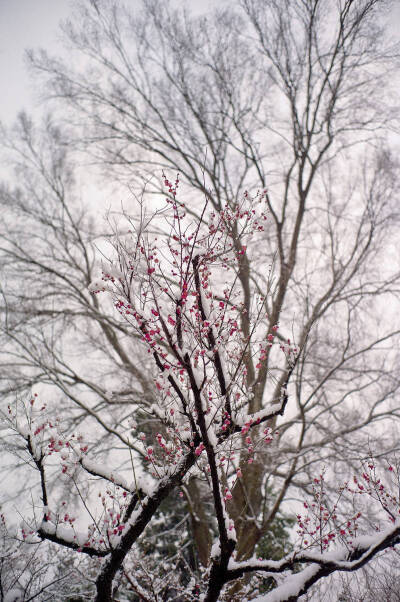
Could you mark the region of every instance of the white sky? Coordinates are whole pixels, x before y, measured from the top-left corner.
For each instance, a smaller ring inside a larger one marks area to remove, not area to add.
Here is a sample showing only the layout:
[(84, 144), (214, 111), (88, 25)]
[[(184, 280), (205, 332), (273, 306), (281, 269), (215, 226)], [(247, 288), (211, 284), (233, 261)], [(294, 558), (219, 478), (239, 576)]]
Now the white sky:
[(0, 79), (1, 85), (0, 114), (0, 120), (9, 125), (21, 109), (31, 109), (34, 99), (33, 86), (24, 61), (24, 52), (26, 48), (42, 46), (48, 48), (60, 48), (58, 29), (58, 22), (69, 15), (70, 0), (0, 0)]
[[(18, 112), (24, 109), (31, 111), (35, 103), (34, 83), (28, 73), (24, 58), (25, 49), (42, 47), (56, 54), (62, 50), (58, 25), (60, 21), (68, 17), (71, 12), (72, 0), (0, 0), (0, 120), (6, 125), (11, 125)], [(211, 5), (216, 5), (222, 0), (184, 0), (193, 8), (205, 8)], [(129, 0), (130, 4), (138, 3), (138, 0)]]
[[(36, 103), (35, 99), (34, 84), (27, 70), (24, 58), (25, 49), (43, 47), (55, 53), (62, 51), (62, 47), (58, 25), (61, 20), (67, 18), (71, 12), (73, 0), (0, 0), (0, 120), (6, 125), (11, 125), (18, 112), (23, 109), (32, 110)], [(399, 40), (400, 18), (400, 1), (396, 0), (393, 4), (393, 9), (391, 14), (392, 34)], [(182, 0), (193, 9), (202, 10), (222, 4), (222, 0)], [(130, 4), (138, 3), (138, 0), (129, 0)]]

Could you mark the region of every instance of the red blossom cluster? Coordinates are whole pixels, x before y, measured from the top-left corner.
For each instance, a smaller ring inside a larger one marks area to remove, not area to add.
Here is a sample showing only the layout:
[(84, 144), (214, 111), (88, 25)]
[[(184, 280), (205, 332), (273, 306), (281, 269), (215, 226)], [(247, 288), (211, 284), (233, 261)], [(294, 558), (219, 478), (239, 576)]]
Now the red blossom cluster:
[[(354, 546), (354, 541), (360, 531), (362, 519), (366, 517), (372, 500), (379, 503), (374, 507), (384, 511), (384, 517), (393, 524), (400, 515), (400, 505), (398, 496), (392, 492), (398, 490), (399, 478), (399, 470), (391, 465), (387, 466), (387, 472), (391, 475), (390, 482), (385, 484), (377, 474), (376, 462), (371, 459), (362, 464), (360, 476), (353, 475), (352, 484), (346, 482), (338, 488), (336, 500), (332, 503), (332, 494), (327, 492), (325, 474), (323, 473), (314, 478), (312, 489), (314, 500), (310, 502), (304, 502), (305, 512), (297, 515), (298, 534), (300, 538), (300, 545), (304, 548), (317, 548), (322, 552), (326, 551), (337, 538), (351, 550)], [(349, 504), (354, 510), (346, 517), (343, 511)], [(375, 531), (381, 531), (381, 524), (378, 520), (375, 525)], [(341, 512), (338, 511), (340, 501)]]
[[(179, 175), (173, 184), (164, 174), (164, 183), (167, 193), (165, 210), (161, 211), (170, 228), (166, 245), (162, 246), (141, 227), (131, 230), (133, 241), (128, 245), (117, 236), (115, 242), (118, 262), (112, 261), (112, 269), (103, 272), (103, 277), (113, 284), (114, 305), (119, 312), (132, 326), (155, 360), (158, 368), (158, 375), (154, 381), (160, 402), (159, 407), (164, 409), (164, 418), (174, 431), (174, 436), (185, 438), (185, 433), (191, 430), (190, 417), (196, 414), (189, 392), (193, 384), (187, 366), (189, 360), (204, 395), (204, 412), (210, 415), (219, 432), (228, 434), (235, 429), (236, 414), (243, 405), (243, 387), (246, 383), (248, 370), (243, 358), (249, 342), (243, 338), (241, 324), (244, 314), (250, 325), (252, 339), (260, 338), (260, 352), (256, 370), (262, 369), (277, 335), (278, 324), (271, 324), (264, 308), (265, 299), (261, 297), (254, 302), (250, 314), (237, 286), (237, 274), (247, 253), (248, 243), (258, 233), (263, 231), (267, 215), (266, 191), (259, 192), (252, 198), (246, 191), (240, 204), (227, 204), (218, 212), (213, 209), (207, 215), (207, 202), (200, 217), (193, 222), (186, 210), (185, 204), (177, 200)], [(164, 454), (159, 459), (168, 464), (178, 459), (182, 452), (182, 439), (179, 445), (174, 441), (172, 445), (175, 451), (158, 447)], [(297, 349), (290, 346), (290, 340), (287, 345), (281, 345), (281, 349), (291, 361), (295, 360)], [(253, 462), (254, 444), (247, 442), (248, 462)], [(157, 463), (158, 454), (147, 453), (145, 458), (153, 464)], [(269, 443), (273, 438), (265, 431), (264, 441)], [(182, 415), (187, 418), (182, 425)]]
[(327, 496), (324, 472), (314, 478), (313, 487), (312, 486), (314, 501), (310, 502), (304, 502), (305, 514), (297, 514), (297, 520), (298, 528), (297, 532), (301, 539), (301, 547), (310, 548), (316, 547), (322, 552), (326, 551), (332, 542), (339, 536), (341, 541), (351, 547), (353, 539), (357, 535), (358, 522), (362, 515), (358, 512), (354, 513), (350, 518), (346, 519), (338, 517), (338, 503), (342, 497), (343, 489), (340, 489), (336, 500), (333, 504), (329, 504), (329, 496)]

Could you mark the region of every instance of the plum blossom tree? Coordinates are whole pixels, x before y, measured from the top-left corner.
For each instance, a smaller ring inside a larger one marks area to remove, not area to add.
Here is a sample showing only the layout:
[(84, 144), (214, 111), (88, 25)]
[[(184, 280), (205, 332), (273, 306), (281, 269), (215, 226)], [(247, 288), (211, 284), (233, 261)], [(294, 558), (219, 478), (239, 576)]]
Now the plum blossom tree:
[[(204, 417), (207, 433), (215, 402), (216, 465), (227, 473), (220, 496), (236, 532), (234, 559), (238, 564), (255, 557), (272, 559), (271, 541), (276, 525), (292, 510), (290, 501), (313, 497), (313, 482), (328, 467), (324, 484), (326, 500), (337, 495), (337, 484), (360, 472), (360, 460), (375, 454), (392, 462), (398, 450), (398, 315), (394, 309), (400, 285), (396, 240), (398, 233), (398, 165), (385, 133), (394, 129), (398, 111), (390, 89), (398, 53), (384, 29), (389, 2), (378, 0), (332, 2), (325, 0), (284, 1), (266, 0), (242, 0), (200, 17), (154, 0), (146, 0), (137, 12), (113, 0), (87, 0), (79, 3), (78, 17), (63, 25), (69, 51), (66, 63), (43, 52), (30, 53), (35, 74), (44, 77), (53, 112), (41, 129), (23, 114), (12, 132), (2, 131), (2, 145), (15, 169), (15, 180), (0, 186), (1, 270), (0, 392), (4, 406), (35, 391), (48, 404), (27, 405), (36, 422), (31, 437), (48, 440), (45, 462), (46, 492), (53, 508), (65, 502), (69, 509), (48, 519), (47, 537), (56, 524), (58, 538), (66, 527), (71, 550), (80, 547), (71, 535), (89, 508), (104, 558), (110, 559), (104, 514), (96, 519), (93, 495), (108, 513), (116, 495), (123, 505), (136, 492), (135, 479), (141, 481), (138, 505), (151, 492), (170, 445), (174, 460), (183, 462), (189, 439), (168, 432), (180, 419), (202, 438), (191, 381), (182, 360), (188, 349), (194, 377), (202, 396), (211, 393), (211, 412)], [(193, 464), (181, 484), (177, 476), (147, 523), (145, 536), (138, 538), (113, 578), (113, 588), (141, 588), (138, 597), (174, 597), (193, 578), (203, 594), (209, 586), (198, 577), (208, 565), (222, 515), (215, 505), (214, 484), (203, 463), (208, 462), (207, 441), (194, 439)], [(114, 227), (114, 255), (104, 262), (97, 295), (88, 289), (99, 274), (98, 261), (112, 235), (99, 224), (99, 191), (94, 204), (80, 186), (93, 160), (102, 166), (108, 186), (126, 182), (139, 195), (146, 180), (146, 203), (153, 193), (168, 197), (167, 226), (160, 208), (152, 220), (142, 204), (132, 209), (125, 200), (125, 222)], [(245, 572), (226, 582), (221, 597), (261, 595), (259, 585)], [(175, 222), (172, 208), (175, 185), (165, 187), (161, 172), (179, 173), (186, 218)], [(203, 320), (201, 308), (182, 314), (178, 301), (188, 308), (196, 288), (196, 273), (204, 291)], [(362, 510), (351, 507), (352, 492), (345, 489), (341, 497), (344, 525)], [(100, 575), (96, 555), (80, 554), (88, 563), (87, 576)], [(178, 390), (190, 401), (186, 414), (175, 407)], [(27, 441), (16, 451), (41, 471), (29, 451)], [(110, 477), (107, 465), (118, 480), (104, 491), (96, 481)], [(122, 509), (111, 530), (130, 524)], [(156, 411), (160, 405), (174, 410), (168, 421)], [(221, 544), (225, 561), (232, 541), (228, 525), (227, 542)], [(280, 581), (270, 562), (265, 581)], [(293, 569), (297, 562), (292, 556), (277, 571)], [(223, 562), (212, 579), (225, 580)], [(11, 485), (15, 465), (4, 470)], [(243, 199), (245, 188), (260, 194)], [(25, 472), (20, 489), (30, 489)], [(152, 480), (145, 488), (143, 470)], [(56, 470), (59, 454), (67, 456)], [(39, 528), (35, 520), (25, 532)], [(25, 411), (18, 409), (17, 424)]]
[[(250, 304), (246, 305), (238, 274), (250, 260), (249, 251), (264, 234), (268, 218), (268, 192), (260, 191), (253, 198), (246, 192), (241, 202), (215, 211), (206, 199), (200, 218), (194, 218), (177, 195), (179, 177), (173, 184), (164, 176), (166, 203), (149, 217), (142, 203), (139, 219), (123, 213), (127, 226), (115, 225), (111, 255), (103, 260), (101, 274), (88, 285), (92, 295), (108, 295), (123, 326), (135, 337), (148, 357), (153, 380), (154, 402), (145, 411), (153, 426), (149, 435), (139, 433), (133, 416), (130, 433), (111, 433), (119, 442), (119, 462), (123, 453), (131, 458), (131, 470), (114, 470), (111, 462), (96, 462), (96, 446), (86, 443), (84, 436), (65, 431), (61, 420), (48, 417), (47, 409), (35, 393), (28, 403), (8, 407), (8, 423), (37, 472), (40, 483), (41, 506), (36, 508), (35, 517), (23, 523), (19, 537), (28, 546), (46, 540), (79, 556), (88, 556), (96, 590), (96, 602), (109, 602), (130, 591), (134, 599), (147, 600), (177, 599), (182, 600), (296, 600), (318, 581), (336, 571), (355, 571), (379, 553), (400, 543), (400, 500), (392, 485), (399, 480), (399, 466), (386, 465), (387, 480), (380, 479), (378, 463), (371, 458), (361, 465), (360, 474), (339, 487), (335, 501), (327, 491), (325, 472), (315, 476), (310, 487), (312, 494), (297, 517), (298, 542), (278, 560), (254, 556), (243, 560), (240, 548), (245, 517), (241, 503), (246, 490), (243, 484), (254, 465), (266, 462), (272, 453), (279, 453), (279, 439), (275, 419), (288, 413), (290, 381), (304, 349), (278, 337), (279, 324), (270, 325), (267, 297), (252, 288)], [(195, 505), (190, 484), (194, 478), (211, 506), (212, 540), (206, 544), (207, 554), (194, 563), (176, 564), (176, 555), (163, 557), (161, 567), (154, 569), (161, 558), (154, 549), (152, 558), (140, 547), (141, 536), (157, 517), (163, 501), (170, 497)], [(284, 360), (278, 379), (271, 374), (272, 396), (259, 412), (251, 409), (258, 373), (268, 360), (279, 365), (279, 356)], [(79, 494), (80, 509), (60, 498), (58, 490), (50, 491), (52, 470)], [(260, 594), (260, 585), (264, 577), (272, 577), (276, 586), (270, 593)], [(367, 516), (372, 499), (387, 518), (387, 526), (376, 514)], [(256, 377), (248, 381), (249, 350), (254, 350)]]

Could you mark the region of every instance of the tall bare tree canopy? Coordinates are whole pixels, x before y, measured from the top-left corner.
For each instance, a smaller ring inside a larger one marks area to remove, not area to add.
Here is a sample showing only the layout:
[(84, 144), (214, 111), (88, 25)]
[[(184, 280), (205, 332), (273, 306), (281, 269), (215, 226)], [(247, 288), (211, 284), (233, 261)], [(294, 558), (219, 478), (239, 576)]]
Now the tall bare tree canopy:
[[(271, 444), (252, 456), (247, 443), (232, 466), (243, 473), (234, 486), (226, 508), (236, 531), (235, 563), (245, 562), (256, 555), (281, 560), (281, 570), (298, 570), (286, 556), (289, 535), (280, 551), (274, 543), (281, 516), (293, 511), (293, 501), (312, 494), (313, 482), (327, 466), (333, 493), (340, 478), (348, 479), (371, 454), (392, 461), (398, 448), (399, 390), (399, 323), (397, 310), (400, 270), (394, 242), (398, 229), (398, 166), (390, 144), (399, 119), (394, 86), (399, 52), (387, 33), (391, 4), (385, 0), (238, 0), (199, 17), (169, 3), (145, 0), (139, 10), (113, 0), (82, 0), (63, 30), (69, 53), (64, 61), (37, 50), (28, 54), (32, 69), (43, 86), (53, 112), (40, 128), (23, 114), (12, 132), (3, 132), (3, 147), (16, 169), (16, 184), (3, 184), (0, 189), (2, 278), (1, 393), (6, 402), (37, 389), (66, 437), (78, 429), (85, 433), (90, 457), (111, 467), (106, 474), (83, 460), (80, 468), (105, 479), (112, 469), (124, 475), (146, 471), (145, 451), (135, 441), (142, 436), (150, 443), (162, 428), (170, 426), (159, 410), (160, 400), (153, 355), (143, 352), (143, 337), (105, 296), (93, 295), (89, 288), (109, 254), (107, 240), (112, 240), (120, 266), (134, 251), (122, 241), (132, 226), (142, 237), (148, 215), (159, 208), (161, 199), (175, 200), (175, 188), (164, 181), (180, 179), (179, 195), (193, 224), (202, 224), (205, 202), (210, 220), (231, 212), (239, 220), (229, 228), (229, 247), (235, 255), (235, 296), (227, 301), (240, 310), (236, 328), (242, 341), (240, 368), (243, 372), (237, 410), (254, 419), (252, 441), (267, 427), (274, 434)], [(215, 492), (192, 452), (183, 481), (176, 478), (158, 501), (160, 505), (183, 489), (177, 511), (159, 505), (153, 510), (163, 532), (167, 515), (171, 532), (183, 529), (183, 550), (175, 573), (199, 579), (209, 599), (256, 599), (268, 586), (263, 578), (234, 581), (257, 570), (237, 563), (237, 574), (220, 560), (230, 547), (222, 537), (220, 558), (212, 545), (220, 529)], [(91, 210), (80, 192), (81, 164), (100, 166), (102, 181), (132, 190), (122, 209), (110, 213), (108, 226), (101, 222), (103, 208)], [(177, 560), (174, 537), (163, 550), (164, 566), (150, 566), (134, 579), (127, 568), (121, 587), (138, 595), (128, 599), (174, 600), (171, 587), (155, 598), (147, 571), (162, 580)], [(243, 202), (263, 199), (268, 223), (245, 245), (239, 223)], [(157, 549), (157, 521), (131, 549)], [(292, 600), (337, 567), (304, 579)], [(148, 235), (171, 240), (174, 231), (157, 223)], [(91, 484), (82, 477), (79, 483), (81, 498), (91, 499)], [(371, 555), (366, 560), (349, 553), (350, 570), (361, 567)], [(264, 316), (255, 329), (253, 315), (261, 298)], [(209, 566), (212, 585), (201, 582), (201, 567)], [(222, 272), (214, 298), (224, 304)], [(59, 543), (50, 529), (41, 528), (40, 537)], [(41, 477), (43, 505), (43, 468), (27, 444)], [(231, 466), (220, 476), (223, 487), (229, 483)], [(395, 543), (393, 532), (381, 549)], [(49, 476), (49, 490), (60, 498)], [(352, 503), (343, 495), (346, 512)], [(215, 359), (216, 380), (222, 378)], [(272, 563), (263, 567), (270, 578)]]

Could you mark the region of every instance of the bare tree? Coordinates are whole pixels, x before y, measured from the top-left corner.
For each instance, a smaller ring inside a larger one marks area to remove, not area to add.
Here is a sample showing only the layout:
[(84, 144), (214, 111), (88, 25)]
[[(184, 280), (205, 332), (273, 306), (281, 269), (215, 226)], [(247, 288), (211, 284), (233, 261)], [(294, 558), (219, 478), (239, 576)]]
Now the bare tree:
[[(270, 226), (249, 253), (243, 250), (239, 230), (230, 232), (238, 256), (237, 275), (243, 307), (239, 327), (244, 339), (251, 337), (250, 314), (255, 293), (267, 298), (268, 332), (281, 322), (277, 335), (285, 346), (289, 338), (302, 351), (291, 378), (291, 403), (284, 417), (268, 423), (273, 432), (279, 426), (279, 447), (254, 460), (232, 491), (231, 512), (237, 535), (237, 561), (250, 558), (289, 497), (309, 492), (313, 475), (325, 461), (339, 475), (370, 453), (390, 454), (398, 447), (393, 432), (398, 418), (396, 362), (399, 330), (392, 304), (398, 293), (398, 266), (390, 245), (397, 223), (397, 164), (385, 144), (385, 135), (397, 114), (391, 103), (389, 83), (396, 60), (395, 47), (385, 47), (384, 18), (388, 3), (374, 0), (280, 2), (249, 0), (200, 18), (149, 0), (134, 16), (118, 2), (82, 2), (78, 19), (63, 26), (71, 48), (84, 61), (65, 64), (42, 53), (30, 55), (35, 68), (48, 82), (48, 94), (56, 99), (74, 130), (76, 144), (104, 167), (105, 174), (141, 187), (143, 179), (163, 169), (180, 173), (191, 202), (187, 211), (199, 219), (204, 194), (216, 212), (237, 206), (245, 189), (266, 191)], [(154, 420), (155, 386), (148, 374), (148, 359), (138, 352), (139, 339), (85, 288), (92, 279), (96, 239), (93, 229), (73, 205), (72, 178), (67, 159), (67, 145), (49, 123), (46, 142), (37, 142), (31, 123), (21, 119), (18, 144), (10, 142), (19, 170), (19, 189), (3, 188), (5, 234), (3, 248), (8, 290), (4, 300), (5, 324), (4, 393), (8, 395), (37, 383), (56, 385), (71, 426), (96, 424), (92, 442), (104, 453), (99, 432), (109, 439), (110, 453), (128, 444), (130, 415), (137, 414), (139, 423)], [(282, 361), (271, 362), (268, 341), (255, 340), (244, 349), (246, 380), (243, 393), (249, 416), (257, 413), (279, 396), (288, 374)], [(209, 492), (195, 476), (187, 484), (187, 507), (200, 561), (207, 564), (214, 533), (213, 514), (208, 511)], [(31, 225), (27, 230), (11, 224), (13, 210)], [(147, 192), (162, 192), (162, 184), (153, 178)]]

